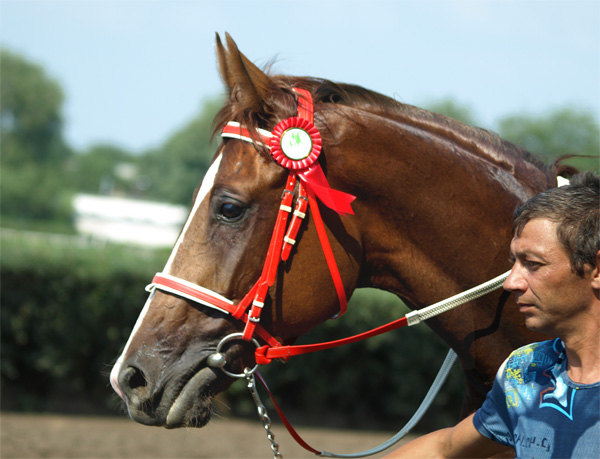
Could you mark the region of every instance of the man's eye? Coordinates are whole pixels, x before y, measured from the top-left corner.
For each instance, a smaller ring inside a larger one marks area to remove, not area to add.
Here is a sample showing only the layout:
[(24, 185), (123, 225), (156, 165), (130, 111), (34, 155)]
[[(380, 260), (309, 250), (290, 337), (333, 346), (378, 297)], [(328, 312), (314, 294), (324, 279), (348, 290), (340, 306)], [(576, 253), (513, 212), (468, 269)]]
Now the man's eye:
[(245, 212), (246, 208), (238, 204), (230, 202), (226, 202), (221, 204), (218, 210), (217, 214), (217, 218), (227, 222), (235, 222), (240, 220), (243, 216)]
[(531, 270), (533, 270), (537, 269), (542, 266), (542, 264), (538, 262), (529, 260), (525, 260), (523, 263), (525, 267)]

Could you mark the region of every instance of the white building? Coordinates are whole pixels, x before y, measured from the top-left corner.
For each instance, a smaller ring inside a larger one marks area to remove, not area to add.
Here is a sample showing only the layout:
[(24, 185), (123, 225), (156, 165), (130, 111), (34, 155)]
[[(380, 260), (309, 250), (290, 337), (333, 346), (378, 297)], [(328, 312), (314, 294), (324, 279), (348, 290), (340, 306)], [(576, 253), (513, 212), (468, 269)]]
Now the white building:
[(149, 247), (166, 247), (173, 246), (185, 221), (188, 211), (186, 207), (164, 203), (116, 197), (85, 194), (77, 194), (74, 199), (75, 221), (76, 229), (80, 234), (103, 240), (127, 244), (134, 244)]

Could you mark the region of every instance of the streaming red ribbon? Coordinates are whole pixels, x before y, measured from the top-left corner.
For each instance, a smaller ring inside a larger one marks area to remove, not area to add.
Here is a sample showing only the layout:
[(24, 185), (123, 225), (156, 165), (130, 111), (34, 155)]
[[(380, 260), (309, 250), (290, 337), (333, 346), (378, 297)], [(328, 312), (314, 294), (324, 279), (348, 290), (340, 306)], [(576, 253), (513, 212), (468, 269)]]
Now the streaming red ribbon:
[(322, 169), (318, 163), (317, 163), (303, 171), (299, 172), (298, 175), (305, 184), (307, 188), (315, 194), (323, 204), (341, 214), (354, 214), (351, 204), (355, 198), (353, 195), (331, 188)]

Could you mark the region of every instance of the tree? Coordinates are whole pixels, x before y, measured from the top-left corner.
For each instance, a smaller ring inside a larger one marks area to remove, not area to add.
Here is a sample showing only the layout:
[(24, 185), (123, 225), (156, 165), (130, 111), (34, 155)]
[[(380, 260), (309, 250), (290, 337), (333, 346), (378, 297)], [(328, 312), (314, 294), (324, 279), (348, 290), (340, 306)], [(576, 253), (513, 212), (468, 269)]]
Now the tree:
[(76, 155), (73, 159), (75, 171), (74, 183), (78, 191), (90, 193), (107, 193), (138, 194), (140, 188), (136, 186), (137, 172), (135, 165), (136, 158), (128, 152), (116, 146), (105, 144), (101, 144), (92, 146), (87, 152)]
[(212, 124), (213, 118), (222, 104), (221, 98), (204, 102), (200, 114), (171, 136), (160, 149), (152, 151), (140, 158), (139, 167), (140, 174), (148, 180), (149, 185), (148, 196), (158, 199), (180, 204), (190, 205), (194, 191), (202, 179), (216, 150), (216, 142), (211, 140)]
[(582, 170), (593, 170), (600, 171), (600, 128), (592, 112), (571, 107), (565, 107), (541, 116), (521, 115), (513, 115), (502, 118), (499, 122), (499, 129), (501, 136), (514, 143), (537, 155), (549, 163), (564, 155), (570, 154), (591, 156), (591, 158), (583, 158), (570, 160), (567, 162)]
[(60, 85), (48, 76), (41, 67), (15, 54), (5, 50), (0, 50), (0, 141), (2, 146), (1, 191), (1, 211), (4, 216), (21, 219), (48, 219), (69, 220), (71, 216), (69, 201), (65, 194), (66, 189), (67, 163), (72, 154), (63, 139), (62, 132), (63, 123), (61, 114), (63, 95)]

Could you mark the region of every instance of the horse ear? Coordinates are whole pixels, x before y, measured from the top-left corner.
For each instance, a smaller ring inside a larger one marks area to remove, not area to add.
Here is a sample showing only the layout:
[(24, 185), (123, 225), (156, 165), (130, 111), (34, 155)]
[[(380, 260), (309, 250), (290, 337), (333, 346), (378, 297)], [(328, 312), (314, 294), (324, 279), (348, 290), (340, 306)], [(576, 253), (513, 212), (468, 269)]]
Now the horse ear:
[(219, 68), (219, 72), (223, 81), (226, 85), (229, 91), (231, 91), (233, 84), (232, 78), (228, 68), (226, 56), (227, 53), (225, 48), (218, 33), (216, 33), (216, 47), (217, 57)]
[(229, 34), (226, 33), (227, 50), (223, 45), (217, 34), (217, 52), (219, 63), (219, 67), (221, 75), (230, 92), (237, 86), (240, 90), (239, 94), (240, 102), (244, 107), (258, 107), (262, 101), (264, 101), (275, 86), (271, 79), (245, 56), (239, 50), (236, 44)]

